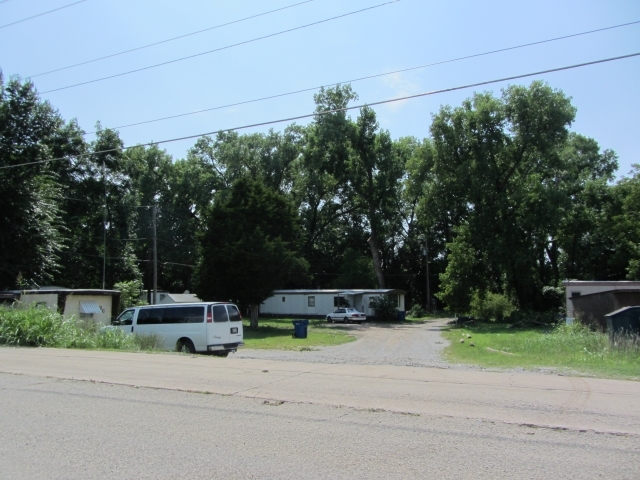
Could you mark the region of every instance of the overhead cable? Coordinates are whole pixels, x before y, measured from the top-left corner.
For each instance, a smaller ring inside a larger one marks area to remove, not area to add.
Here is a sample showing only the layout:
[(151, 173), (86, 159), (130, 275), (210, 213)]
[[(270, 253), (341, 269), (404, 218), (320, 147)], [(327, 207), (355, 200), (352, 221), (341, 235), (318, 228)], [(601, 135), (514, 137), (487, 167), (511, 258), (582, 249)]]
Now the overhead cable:
[[(51, 10), (29, 17), (0, 26), (0, 29), (4, 28), (20, 23), (42, 16), (73, 6), (84, 2), (88, 0), (80, 0), (73, 3)], [(9, 0), (4, 0), (7, 1)]]
[(111, 54), (78, 63), (29, 76), (29, 78), (34, 78), (50, 74), (56, 72), (95, 62), (151, 47), (209, 31), (245, 21), (295, 7), (315, 1), (316, 0), (306, 0), (304, 1), (276, 9), (235, 20), (182, 35), (159, 41), (134, 48)]
[(43, 160), (13, 165), (0, 166), (0, 169), (6, 169), (72, 159), (85, 157), (100, 154), (175, 142), (246, 129), (316, 117), (374, 106), (409, 100), (449, 92), (520, 79), (534, 76), (563, 71), (640, 56), (640, 52), (561, 67), (517, 75), (436, 90), (364, 104), (291, 117), (245, 125), (237, 127), (223, 129), (192, 135), (118, 148), (107, 149), (95, 152)]
[[(518, 45), (460, 57), (402, 69), (383, 73), (376, 74), (324, 85), (297, 90), (238, 102), (185, 113), (177, 114), (139, 122), (117, 126), (108, 127), (114, 129), (120, 129), (182, 117), (237, 106), (269, 100), (306, 92), (313, 91), (342, 84), (353, 83), (366, 80), (435, 66), (488, 55), (542, 44), (613, 29), (619, 28), (636, 24), (640, 24), (640, 20), (631, 22), (573, 34)], [(97, 132), (93, 131), (85, 133), (86, 136)]]
[(147, 70), (170, 64), (171, 64), (225, 50), (281, 35), (328, 22), (378, 8), (391, 4), (399, 2), (401, 0), (392, 0), (384, 3), (343, 14), (318, 21), (266, 35), (218, 48), (183, 57), (136, 69), (83, 82), (45, 91), (40, 93), (49, 93), (64, 90), (123, 76), (138, 72)]

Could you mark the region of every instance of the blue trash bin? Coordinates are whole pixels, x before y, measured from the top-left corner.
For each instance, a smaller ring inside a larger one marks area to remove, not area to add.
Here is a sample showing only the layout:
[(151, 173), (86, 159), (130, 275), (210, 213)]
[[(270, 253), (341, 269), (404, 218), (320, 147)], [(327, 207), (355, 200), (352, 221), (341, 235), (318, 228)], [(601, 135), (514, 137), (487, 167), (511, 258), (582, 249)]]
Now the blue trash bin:
[(294, 326), (294, 338), (307, 338), (307, 333), (309, 321), (306, 319), (300, 319), (294, 320), (292, 322)]
[(404, 311), (398, 311), (397, 314), (398, 321), (405, 321), (406, 317), (406, 312)]

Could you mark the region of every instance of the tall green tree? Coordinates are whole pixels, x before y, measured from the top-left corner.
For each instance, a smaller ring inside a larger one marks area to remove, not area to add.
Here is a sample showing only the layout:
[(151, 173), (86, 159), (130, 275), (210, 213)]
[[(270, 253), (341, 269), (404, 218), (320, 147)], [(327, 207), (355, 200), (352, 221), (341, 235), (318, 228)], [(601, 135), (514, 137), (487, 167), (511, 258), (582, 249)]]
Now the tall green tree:
[(300, 237), (296, 212), (285, 196), (266, 187), (258, 180), (242, 178), (234, 184), (228, 198), (215, 202), (206, 220), (207, 229), (201, 237), (202, 256), (196, 274), (196, 293), (204, 300), (234, 300), (244, 307), (249, 306), (251, 310), (251, 328), (257, 328), (259, 305), (278, 288), (300, 285), (305, 279), (308, 264), (298, 253)]
[(348, 85), (327, 89), (323, 89), (315, 96), (317, 116), (315, 121), (325, 154), (324, 162), (325, 170), (335, 177), (341, 190), (342, 200), (348, 202), (363, 215), (364, 225), (368, 236), (367, 240), (379, 288), (385, 288), (385, 281), (382, 257), (385, 242), (393, 240), (393, 234), (384, 227), (397, 215), (396, 204), (404, 171), (403, 159), (395, 148), (389, 132), (380, 129), (375, 112), (369, 107), (362, 108), (355, 122), (348, 118), (344, 111), (334, 111), (344, 108), (349, 102), (357, 97)]
[[(48, 160), (82, 152), (84, 146), (79, 128), (75, 122), (66, 123), (55, 109), (47, 102), (40, 99), (32, 83), (13, 79), (5, 83), (0, 71), (0, 167), (6, 167), (0, 169), (0, 288), (13, 288), (19, 285), (35, 285), (50, 282), (60, 267), (60, 254), (63, 248), (61, 213), (59, 205), (63, 193), (57, 182), (57, 176)], [(58, 161), (58, 167), (64, 162)]]
[[(487, 93), (475, 95), (457, 108), (444, 107), (434, 118), (431, 130), (436, 155), (433, 169), (435, 178), (429, 202), (448, 217), (450, 231), (457, 232), (449, 246), (451, 253), (460, 252), (467, 259), (471, 253), (474, 261), (448, 262), (447, 270), (441, 277), (443, 285), (440, 298), (451, 305), (468, 306), (470, 298), (466, 289), (461, 297), (454, 298), (446, 292), (459, 291), (454, 284), (463, 282), (479, 268), (483, 275), (477, 278), (477, 288), (482, 291), (503, 292), (512, 297), (520, 308), (539, 308), (548, 268), (546, 252), (550, 238), (555, 237), (567, 195), (558, 189), (557, 174), (565, 169), (560, 152), (569, 137), (568, 128), (574, 119), (575, 109), (565, 95), (542, 82), (535, 81), (529, 87), (513, 86), (504, 89), (499, 99)], [(454, 272), (454, 265), (469, 267)], [(458, 228), (463, 225), (465, 234)]]
[(66, 192), (61, 201), (64, 230), (64, 250), (61, 254), (61, 267), (55, 278), (55, 283), (72, 288), (101, 288), (104, 280), (104, 287), (111, 288), (116, 282), (139, 279), (140, 275), (134, 244), (138, 217), (138, 192), (132, 177), (131, 161), (122, 153), (123, 144), (116, 131), (98, 128), (95, 140), (85, 148), (86, 156), (71, 160), (64, 170), (58, 170), (58, 185)]

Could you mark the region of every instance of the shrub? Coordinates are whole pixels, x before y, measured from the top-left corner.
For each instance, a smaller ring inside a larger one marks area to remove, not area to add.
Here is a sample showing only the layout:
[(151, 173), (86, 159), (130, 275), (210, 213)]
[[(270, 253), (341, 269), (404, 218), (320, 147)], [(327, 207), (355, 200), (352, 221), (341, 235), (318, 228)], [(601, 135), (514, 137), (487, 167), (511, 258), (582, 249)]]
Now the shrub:
[(477, 290), (473, 292), (470, 308), (472, 316), (479, 318), (501, 322), (515, 311), (515, 307), (511, 302), (507, 296), (502, 294), (489, 292), (480, 292)]
[(507, 318), (505, 320), (511, 323), (522, 325), (554, 325), (559, 323), (559, 321), (564, 319), (564, 316), (554, 311), (539, 312), (528, 310), (518, 310), (520, 311), (515, 311)]
[(121, 292), (120, 301), (120, 311), (130, 307), (147, 304), (139, 299), (142, 288), (142, 282), (139, 280), (134, 280), (132, 281), (125, 281), (114, 284), (114, 289)]
[(374, 310), (375, 314), (375, 319), (379, 321), (396, 321), (398, 317), (398, 313), (396, 306), (397, 305), (396, 301), (393, 297), (386, 295), (382, 295), (371, 300), (371, 305)]
[(413, 318), (423, 318), (427, 316), (427, 313), (425, 309), (419, 304), (414, 304), (410, 310), (409, 309), (408, 315)]

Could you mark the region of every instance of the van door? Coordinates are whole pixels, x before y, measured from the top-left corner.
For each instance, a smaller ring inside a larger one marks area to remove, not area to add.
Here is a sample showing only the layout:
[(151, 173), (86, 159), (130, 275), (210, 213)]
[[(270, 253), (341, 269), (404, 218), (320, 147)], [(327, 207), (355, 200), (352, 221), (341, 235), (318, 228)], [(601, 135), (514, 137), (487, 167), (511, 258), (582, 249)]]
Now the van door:
[(133, 321), (135, 310), (133, 309), (128, 309), (123, 311), (113, 324), (118, 327), (118, 328), (126, 333), (132, 333), (133, 329)]
[(212, 322), (207, 324), (207, 343), (209, 346), (214, 345), (220, 345), (230, 343), (229, 339), (230, 333), (229, 316), (225, 305), (223, 304), (211, 306), (212, 312)]
[(238, 309), (235, 305), (227, 305), (227, 308), (230, 322), (229, 323), (230, 330), (229, 343), (243, 343), (243, 331), (242, 318), (240, 313)]

